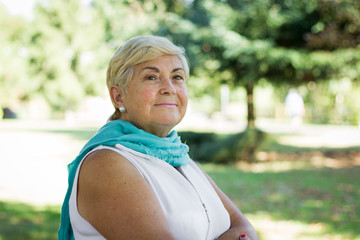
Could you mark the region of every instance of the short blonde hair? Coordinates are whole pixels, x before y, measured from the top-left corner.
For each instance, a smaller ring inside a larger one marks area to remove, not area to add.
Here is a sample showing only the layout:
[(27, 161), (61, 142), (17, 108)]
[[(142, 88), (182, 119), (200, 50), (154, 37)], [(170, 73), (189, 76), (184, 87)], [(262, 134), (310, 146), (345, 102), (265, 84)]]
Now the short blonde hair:
[(183, 66), (186, 78), (189, 78), (189, 68), (187, 60), (185, 56), (185, 50), (181, 46), (177, 46), (165, 37), (153, 36), (138, 36), (130, 39), (120, 46), (110, 61), (107, 71), (107, 86), (110, 90), (111, 85), (118, 85), (126, 92), (127, 87), (133, 75), (134, 66), (147, 61), (152, 60), (164, 55), (173, 55), (178, 57)]

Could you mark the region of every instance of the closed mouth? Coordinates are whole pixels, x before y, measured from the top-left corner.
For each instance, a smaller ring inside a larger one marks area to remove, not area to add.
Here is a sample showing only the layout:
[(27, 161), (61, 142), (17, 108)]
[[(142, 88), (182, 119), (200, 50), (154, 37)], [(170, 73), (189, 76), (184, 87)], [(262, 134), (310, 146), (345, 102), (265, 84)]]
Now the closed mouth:
[(172, 108), (176, 107), (178, 105), (175, 103), (158, 103), (160, 104), (155, 104), (155, 106), (163, 107), (167, 107)]

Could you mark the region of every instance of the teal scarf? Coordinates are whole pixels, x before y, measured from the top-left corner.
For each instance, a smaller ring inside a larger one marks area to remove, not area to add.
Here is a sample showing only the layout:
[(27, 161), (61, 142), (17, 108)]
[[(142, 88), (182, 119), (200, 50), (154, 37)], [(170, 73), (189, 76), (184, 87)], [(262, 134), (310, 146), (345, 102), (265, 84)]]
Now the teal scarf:
[(94, 148), (100, 145), (112, 146), (116, 144), (120, 144), (134, 150), (162, 160), (173, 166), (181, 166), (185, 165), (189, 162), (188, 147), (187, 145), (182, 143), (175, 130), (173, 130), (167, 137), (161, 138), (136, 127), (131, 123), (120, 120), (115, 120), (107, 123), (88, 141), (74, 161), (68, 165), (68, 170), (69, 174), (68, 181), (68, 188), (62, 208), (61, 221), (61, 225), (58, 234), (59, 240), (67, 240), (74, 239), (72, 228), (70, 224), (69, 209), (69, 200), (73, 185), (76, 172), (79, 164), (86, 154)]

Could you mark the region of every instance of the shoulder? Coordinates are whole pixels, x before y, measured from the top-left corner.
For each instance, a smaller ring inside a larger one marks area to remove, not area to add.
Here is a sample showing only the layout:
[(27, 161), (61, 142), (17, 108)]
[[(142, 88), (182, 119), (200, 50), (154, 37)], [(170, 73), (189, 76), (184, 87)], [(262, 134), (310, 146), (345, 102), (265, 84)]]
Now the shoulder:
[[(81, 216), (87, 220), (92, 225), (107, 239), (172, 239), (169, 235), (169, 231), (166, 220), (159, 203), (154, 193), (146, 181), (132, 163), (120, 154), (110, 149), (101, 149), (91, 153), (86, 157), (80, 170), (78, 185), (78, 210)], [(153, 222), (157, 222), (161, 224), (154, 228)], [(158, 238), (158, 236), (164, 236), (164, 238)], [(142, 229), (142, 232), (137, 230)]]
[(84, 183), (87, 185), (95, 187), (102, 184), (107, 184), (107, 182), (114, 182), (114, 180), (120, 180), (129, 177), (134, 178), (143, 178), (139, 172), (125, 157), (118, 153), (112, 150), (108, 149), (100, 149), (90, 153), (84, 160), (80, 169), (79, 180), (80, 183)]
[(96, 168), (100, 167), (106, 169), (109, 165), (110, 164), (126, 164), (127, 161), (125, 157), (118, 153), (113, 150), (107, 149), (98, 149), (88, 154), (84, 159), (81, 169), (86, 168)]

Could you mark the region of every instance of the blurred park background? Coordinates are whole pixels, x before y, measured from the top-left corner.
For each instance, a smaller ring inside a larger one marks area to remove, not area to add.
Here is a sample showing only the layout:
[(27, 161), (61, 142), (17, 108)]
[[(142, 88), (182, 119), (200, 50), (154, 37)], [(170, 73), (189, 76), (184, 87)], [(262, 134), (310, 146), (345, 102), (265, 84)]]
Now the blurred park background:
[[(105, 80), (107, 64), (117, 48), (132, 36), (153, 34), (167, 37), (185, 48), (191, 69), (188, 87), (190, 102), (186, 117), (177, 128), (183, 140), (190, 145), (192, 158), (199, 162), (251, 221), (262, 239), (360, 239), (360, 185), (360, 2), (356, 0), (175, 0), (0, 0), (0, 120), (0, 240), (25, 239), (57, 239), (61, 204), (67, 187), (67, 164), (72, 161), (85, 143), (106, 120), (113, 110), (107, 95)], [(298, 118), (290, 118), (291, 110), (286, 99), (290, 91), (296, 91), (301, 100)]]

